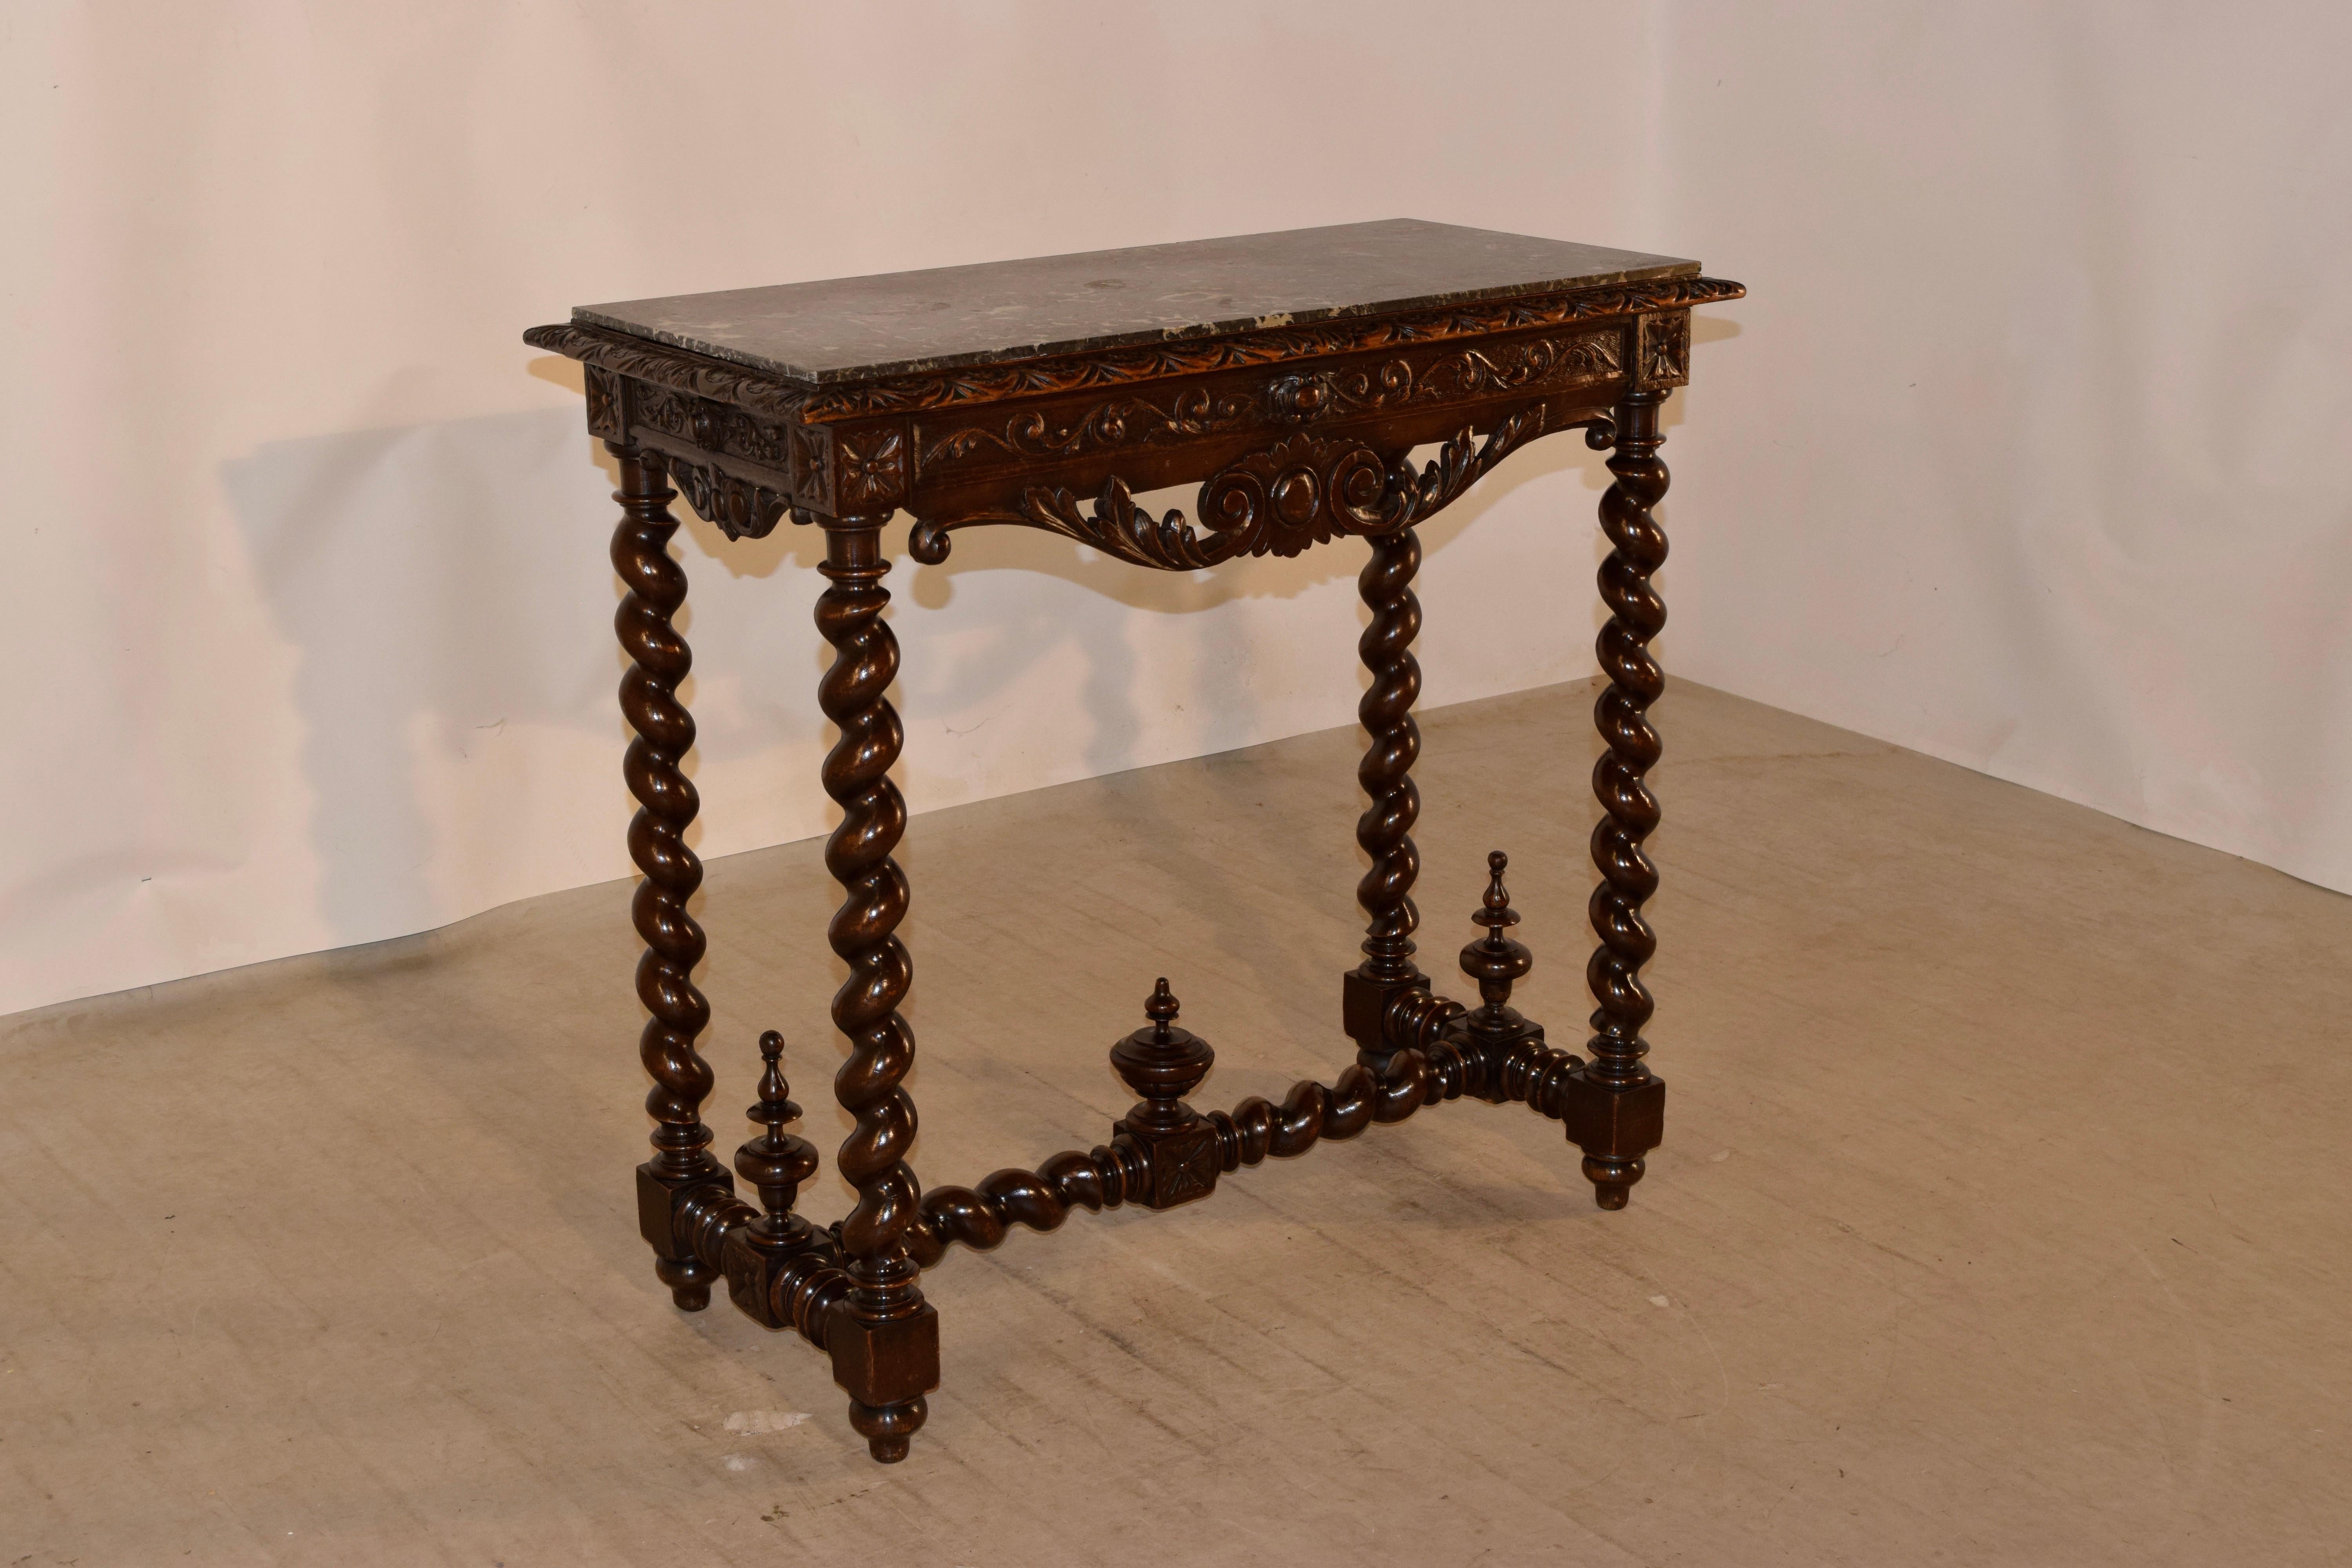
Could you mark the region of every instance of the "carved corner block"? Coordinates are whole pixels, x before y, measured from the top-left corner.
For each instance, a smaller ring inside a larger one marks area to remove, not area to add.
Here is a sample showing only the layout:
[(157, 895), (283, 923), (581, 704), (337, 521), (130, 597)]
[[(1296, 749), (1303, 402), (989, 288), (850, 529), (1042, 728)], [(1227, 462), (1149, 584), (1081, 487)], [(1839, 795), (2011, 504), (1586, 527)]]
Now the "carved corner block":
[(679, 1177), (660, 1172), (653, 1161), (636, 1166), (636, 1190), (640, 1234), (656, 1253), (667, 1258), (687, 1253), (677, 1224), (679, 1212), (690, 1196), (700, 1190), (714, 1187), (731, 1196), (735, 1188), (730, 1173), (713, 1162), (693, 1175)]
[(1687, 384), (1690, 341), (1690, 311), (1685, 309), (1649, 313), (1637, 318), (1638, 338), (1633, 386), (1637, 390), (1658, 390)]
[(1525, 1044), (1544, 1045), (1544, 1027), (1507, 1005), (1498, 1006), (1491, 1016), (1484, 1007), (1449, 1020), (1440, 1037), (1465, 1056), (1476, 1056), (1485, 1069), (1474, 1076), (1468, 1092), (1475, 1098), (1499, 1106), (1512, 1100), (1502, 1070), (1514, 1048)]
[(782, 1247), (760, 1240), (751, 1226), (738, 1226), (726, 1234), (721, 1260), (730, 1299), (740, 1310), (765, 1328), (775, 1331), (794, 1327), (780, 1299), (789, 1294), (776, 1289), (795, 1263), (811, 1247)]
[(1343, 973), (1342, 1009), (1342, 1031), (1358, 1045), (1360, 1051), (1383, 1057), (1419, 1041), (1390, 1037), (1390, 1008), (1395, 998), (1406, 992), (1428, 989), (1429, 979), (1416, 972), (1402, 981), (1380, 981), (1366, 975), (1358, 968)]
[(733, 1183), (725, 1169), (712, 1163), (694, 1173), (681, 1176), (662, 1173), (652, 1161), (635, 1168), (639, 1232), (656, 1255), (656, 1278), (671, 1289), (674, 1303), (682, 1310), (701, 1310), (709, 1305), (709, 1286), (716, 1272), (696, 1254), (688, 1237), (686, 1210), (699, 1198), (711, 1195), (732, 1197)]
[(1575, 1070), (1567, 1079), (1562, 1117), (1568, 1141), (1583, 1150), (1583, 1173), (1595, 1184), (1597, 1200), (1602, 1208), (1616, 1209), (1625, 1206), (1631, 1188), (1645, 1173), (1643, 1155), (1662, 1142), (1665, 1081), (1653, 1076), (1625, 1088), (1613, 1088), (1591, 1077), (1590, 1068)]
[(832, 482), (834, 434), (830, 426), (820, 425), (793, 426), (791, 436), (789, 470), (795, 505), (825, 516), (835, 515), (836, 510)]
[(624, 399), (626, 379), (608, 368), (592, 364), (583, 365), (588, 430), (593, 437), (622, 444), (627, 442), (627, 422)]
[(1215, 1126), (1204, 1118), (1197, 1118), (1192, 1124), (1173, 1130), (1154, 1130), (1129, 1118), (1115, 1123), (1114, 1137), (1129, 1140), (1144, 1157), (1146, 1184), (1141, 1194), (1130, 1193), (1129, 1198), (1154, 1209), (1168, 1209), (1211, 1194), (1222, 1168), (1222, 1152)]
[(824, 464), (831, 483), (829, 515), (887, 513), (905, 503), (910, 495), (912, 443), (903, 424), (828, 430), (829, 447)]
[(903, 1405), (938, 1387), (940, 1380), (937, 1310), (927, 1303), (907, 1315), (876, 1321), (860, 1317), (845, 1298), (832, 1307), (825, 1328), (825, 1345), (832, 1358), (834, 1380), (858, 1404), (877, 1408)]

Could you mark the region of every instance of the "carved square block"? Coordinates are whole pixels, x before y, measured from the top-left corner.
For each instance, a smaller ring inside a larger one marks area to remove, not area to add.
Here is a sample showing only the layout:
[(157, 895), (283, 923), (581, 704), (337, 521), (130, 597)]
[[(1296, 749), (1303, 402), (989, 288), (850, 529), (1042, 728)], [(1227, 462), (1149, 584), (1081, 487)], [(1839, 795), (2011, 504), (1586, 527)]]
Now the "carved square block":
[(1544, 1040), (1543, 1026), (1528, 1019), (1515, 1008), (1505, 1007), (1503, 1027), (1490, 1031), (1472, 1027), (1474, 1024), (1485, 1022), (1482, 1009), (1447, 1023), (1441, 1036), (1459, 1047), (1475, 1050), (1486, 1064), (1475, 1097), (1492, 1104), (1507, 1104), (1510, 1098), (1504, 1091), (1500, 1065), (1505, 1055), (1514, 1047), (1528, 1040), (1540, 1045)]
[(1401, 1047), (1405, 1042), (1385, 1040), (1383, 1031), (1384, 1017), (1391, 1000), (1400, 993), (1427, 985), (1426, 978), (1417, 975), (1408, 981), (1384, 984), (1369, 979), (1352, 969), (1343, 974), (1342, 1030), (1363, 1050), (1381, 1054)]
[(737, 1226), (728, 1232), (722, 1250), (722, 1262), (730, 1297), (742, 1312), (770, 1331), (791, 1327), (789, 1321), (778, 1316), (773, 1308), (772, 1287), (792, 1255), (752, 1244), (749, 1226)]
[(846, 1300), (835, 1304), (826, 1322), (826, 1342), (835, 1382), (858, 1402), (872, 1406), (903, 1403), (940, 1386), (940, 1365), (937, 1311), (928, 1302), (908, 1316), (874, 1323), (859, 1319)]
[(1222, 1167), (1221, 1153), (1214, 1127), (1204, 1121), (1174, 1131), (1152, 1131), (1124, 1119), (1114, 1126), (1114, 1133), (1132, 1140), (1148, 1155), (1150, 1185), (1141, 1201), (1152, 1209), (1166, 1209), (1212, 1194)]
[(674, 1217), (678, 1205), (687, 1194), (699, 1187), (715, 1186), (731, 1194), (734, 1186), (730, 1176), (722, 1167), (712, 1164), (702, 1173), (684, 1180), (665, 1177), (650, 1161), (635, 1168), (639, 1233), (659, 1257), (668, 1258), (679, 1255)]
[(1690, 339), (1690, 311), (1686, 310), (1650, 312), (1637, 318), (1638, 339), (1635, 383), (1640, 389), (1650, 390), (1687, 384)]
[(1569, 1142), (1577, 1144), (1590, 1156), (1638, 1157), (1660, 1144), (1663, 1135), (1664, 1079), (1654, 1078), (1626, 1089), (1613, 1089), (1591, 1079), (1584, 1069), (1570, 1076), (1563, 1119)]

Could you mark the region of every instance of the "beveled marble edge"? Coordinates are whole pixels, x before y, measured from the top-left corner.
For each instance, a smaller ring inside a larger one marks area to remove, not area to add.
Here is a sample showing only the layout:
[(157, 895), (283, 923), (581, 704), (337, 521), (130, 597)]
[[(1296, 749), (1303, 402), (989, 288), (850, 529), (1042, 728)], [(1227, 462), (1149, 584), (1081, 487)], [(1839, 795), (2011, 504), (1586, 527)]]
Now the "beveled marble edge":
[[(1276, 328), (1495, 302), (1520, 298), (1699, 276), (1699, 261), (1407, 219), (1074, 255), (1031, 258), (1041, 263), (1102, 260), (1206, 246), (1390, 229), (1403, 238), (1414, 232), (1444, 231), (1450, 236), (1480, 235), (1645, 262), (1469, 289), (1402, 293), (1339, 303), (1221, 316), (1175, 326), (1154, 324), (1126, 331), (1052, 336), (946, 353), (919, 354), (832, 364), (798, 363), (612, 313), (617, 307), (575, 306), (571, 320), (815, 386), (833, 386), (961, 368), (1219, 337)], [(971, 275), (1024, 263), (1012, 262), (944, 268), (856, 279), (822, 279), (780, 289), (879, 283), (950, 274)], [(715, 301), (768, 293), (767, 289), (750, 289), (621, 303), (629, 306), (669, 306), (705, 299)]]

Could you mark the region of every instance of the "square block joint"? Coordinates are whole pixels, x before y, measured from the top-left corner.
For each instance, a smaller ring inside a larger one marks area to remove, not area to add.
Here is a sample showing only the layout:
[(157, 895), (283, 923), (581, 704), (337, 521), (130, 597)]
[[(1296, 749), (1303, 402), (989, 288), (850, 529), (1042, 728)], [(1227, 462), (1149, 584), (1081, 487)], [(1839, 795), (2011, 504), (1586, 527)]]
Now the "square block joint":
[(1148, 1159), (1150, 1189), (1140, 1199), (1149, 1208), (1166, 1209), (1211, 1194), (1223, 1164), (1215, 1128), (1203, 1119), (1174, 1131), (1152, 1131), (1127, 1119), (1114, 1124), (1114, 1136), (1124, 1136), (1141, 1148)]
[(734, 1189), (731, 1174), (713, 1162), (698, 1175), (682, 1180), (662, 1174), (651, 1161), (635, 1167), (638, 1217), (641, 1236), (660, 1258), (679, 1256), (675, 1219), (677, 1207), (688, 1194), (700, 1188), (716, 1186), (731, 1194)]
[(1408, 1042), (1391, 1042), (1385, 1037), (1385, 1017), (1391, 1000), (1403, 992), (1428, 987), (1427, 977), (1416, 973), (1405, 981), (1383, 983), (1370, 979), (1355, 969), (1343, 973), (1342, 1017), (1343, 1032), (1359, 1046), (1360, 1050), (1380, 1055), (1400, 1048)]
[(1662, 1143), (1665, 1080), (1654, 1077), (1627, 1089), (1613, 1089), (1589, 1077), (1589, 1069), (1581, 1069), (1569, 1076), (1563, 1120), (1568, 1141), (1580, 1146), (1589, 1156), (1636, 1158)]
[(927, 1302), (911, 1314), (877, 1322), (860, 1319), (845, 1300), (834, 1306), (825, 1327), (835, 1381), (860, 1404), (875, 1406), (900, 1404), (937, 1388), (940, 1381), (937, 1311)]

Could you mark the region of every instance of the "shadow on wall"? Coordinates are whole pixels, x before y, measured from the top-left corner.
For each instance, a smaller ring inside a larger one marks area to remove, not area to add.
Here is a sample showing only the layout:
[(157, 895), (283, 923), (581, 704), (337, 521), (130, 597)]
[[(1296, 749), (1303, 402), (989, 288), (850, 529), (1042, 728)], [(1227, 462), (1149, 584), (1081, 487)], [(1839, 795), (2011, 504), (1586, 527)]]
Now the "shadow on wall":
[[(562, 408), (273, 443), (223, 467), (223, 483), (280, 632), (300, 650), (296, 681), (323, 918), (345, 945), (423, 930), (515, 897), (626, 874), (620, 827), (630, 808), (617, 766), (625, 734), (613, 695), (622, 661), (609, 623), (620, 589), (604, 554), (614, 514), (609, 458), (588, 445), (577, 409)], [(1351, 593), (1364, 547), (1349, 542), (1189, 575), (1130, 567), (1043, 532), (1003, 527), (962, 534), (948, 563), (896, 573), (893, 622), (907, 647), (901, 687), (915, 809), (1268, 740), (1257, 683), (1277, 661), (1329, 660), (1335, 684), (1348, 685), (1353, 647), (1302, 648), (1275, 623), (1214, 614), (1243, 600), (1291, 600), (1327, 584)], [(811, 626), (822, 533), (786, 523), (763, 541), (731, 543), (681, 503), (678, 544), (691, 584), (682, 623), (697, 650), (697, 674), (684, 692), (702, 731), (689, 773), (797, 746), (812, 756), (833, 740), (814, 704), (815, 678), (831, 658)], [(1422, 531), (1432, 563), (1464, 530), (1516, 487), (1587, 461), (1580, 442), (1562, 437), (1522, 456)], [(814, 769), (757, 768), (756, 839), (727, 832), (724, 852), (823, 830)], [(971, 737), (1042, 687), (1076, 689), (1067, 721), (1021, 718), (1035, 742)], [(1171, 689), (1197, 710), (1176, 751), (1162, 722)], [(1174, 644), (1135, 618), (1209, 618)], [(1188, 489), (1148, 497), (1158, 507), (1192, 505)], [(731, 820), (743, 800), (715, 801)], [(887, 543), (901, 557), (902, 519)]]
[(302, 755), (313, 802), (311, 835), (321, 870), (320, 910), (342, 942), (362, 942), (438, 924), (452, 917), (427, 877), (438, 847), (415, 777), (421, 747), (463, 760), (494, 747), (510, 726), (582, 727), (602, 738), (613, 730), (610, 662), (584, 658), (613, 604), (612, 574), (601, 545), (603, 520), (580, 505), (583, 438), (576, 411), (548, 410), (273, 443), (223, 467), (223, 482), (278, 626), (301, 654), (294, 688), (305, 730)]

